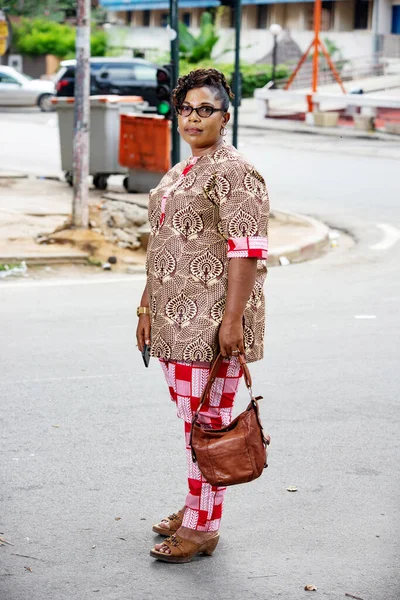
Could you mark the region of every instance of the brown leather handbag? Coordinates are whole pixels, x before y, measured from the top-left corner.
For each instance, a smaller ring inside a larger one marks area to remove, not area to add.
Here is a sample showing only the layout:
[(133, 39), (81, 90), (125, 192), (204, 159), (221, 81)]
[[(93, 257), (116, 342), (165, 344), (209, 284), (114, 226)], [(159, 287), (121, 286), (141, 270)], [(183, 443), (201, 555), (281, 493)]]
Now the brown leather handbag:
[(252, 481), (260, 476), (267, 465), (267, 446), (270, 442), (270, 437), (264, 433), (259, 414), (258, 402), (262, 397), (254, 397), (252, 391), (252, 380), (244, 356), (239, 354), (239, 358), (244, 374), (244, 379), (250, 395), (250, 402), (246, 410), (240, 414), (227, 426), (218, 430), (206, 428), (198, 422), (199, 413), (203, 405), (209, 401), (211, 387), (214, 382), (223, 358), (220, 353), (213, 365), (208, 380), (192, 422), (190, 441), (193, 461), (197, 463), (202, 474), (209, 483), (214, 486), (229, 486)]

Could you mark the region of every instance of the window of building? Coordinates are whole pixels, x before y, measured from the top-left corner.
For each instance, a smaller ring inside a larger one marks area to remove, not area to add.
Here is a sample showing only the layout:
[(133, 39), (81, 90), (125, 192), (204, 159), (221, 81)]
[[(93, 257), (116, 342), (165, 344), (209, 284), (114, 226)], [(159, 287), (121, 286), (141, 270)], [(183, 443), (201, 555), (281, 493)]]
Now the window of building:
[(190, 27), (191, 23), (191, 16), (192, 16), (190, 12), (187, 12), (183, 13), (183, 23), (186, 25), (184, 26)]
[(161, 15), (160, 22), (160, 26), (166, 28), (169, 23), (169, 13), (164, 13), (162, 14)]
[(259, 4), (261, 5), (257, 5), (257, 25), (256, 25), (258, 29), (266, 29), (268, 25), (269, 5), (265, 4)]
[(314, 28), (313, 18), (314, 6), (309, 3), (308, 2), (305, 6), (305, 19), (306, 29), (309, 30), (313, 30)]
[(354, 24), (354, 29), (359, 29), (363, 30), (368, 29), (368, 24), (369, 2), (366, 0), (355, 0)]
[(334, 13), (334, 8), (335, 2), (330, 0), (323, 0), (322, 4), (321, 23), (321, 31), (327, 31), (333, 29)]
[(149, 27), (150, 25), (150, 19), (151, 11), (149, 10), (145, 10), (143, 11), (142, 20), (142, 25), (145, 27)]
[(394, 34), (400, 34), (400, 5), (393, 5), (392, 8), (392, 22), (391, 33)]

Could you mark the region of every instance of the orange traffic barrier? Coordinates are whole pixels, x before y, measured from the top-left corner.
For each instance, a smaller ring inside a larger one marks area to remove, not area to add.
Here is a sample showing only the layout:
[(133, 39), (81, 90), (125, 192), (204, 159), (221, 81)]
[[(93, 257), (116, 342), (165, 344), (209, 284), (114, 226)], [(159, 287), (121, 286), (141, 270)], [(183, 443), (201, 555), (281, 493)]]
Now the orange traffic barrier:
[[(143, 98), (139, 96), (129, 96), (107, 95), (97, 95), (95, 96), (90, 96), (90, 101), (97, 101), (103, 103), (139, 103), (143, 102)], [(61, 102), (74, 103), (76, 98), (73, 96), (71, 97), (53, 97), (51, 100), (52, 104), (57, 104)]]
[(106, 95), (104, 96), (91, 96), (91, 98), (100, 101), (98, 102), (125, 103), (138, 103), (143, 102), (143, 98), (139, 96), (118, 96)]
[(138, 116), (131, 114), (121, 114), (120, 122), (119, 165), (132, 169), (140, 169), (152, 172), (164, 173), (168, 171), (170, 167), (171, 144), (170, 137), (170, 122), (162, 117), (154, 116)]

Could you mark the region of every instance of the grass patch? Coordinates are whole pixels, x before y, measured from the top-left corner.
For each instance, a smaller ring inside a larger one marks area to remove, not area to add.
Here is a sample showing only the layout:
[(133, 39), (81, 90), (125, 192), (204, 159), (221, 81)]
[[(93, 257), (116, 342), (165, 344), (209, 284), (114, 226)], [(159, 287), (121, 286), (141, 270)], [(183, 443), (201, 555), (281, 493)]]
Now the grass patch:
[(100, 260), (94, 257), (89, 257), (87, 260), (88, 264), (92, 266), (101, 267), (102, 267), (103, 262)]

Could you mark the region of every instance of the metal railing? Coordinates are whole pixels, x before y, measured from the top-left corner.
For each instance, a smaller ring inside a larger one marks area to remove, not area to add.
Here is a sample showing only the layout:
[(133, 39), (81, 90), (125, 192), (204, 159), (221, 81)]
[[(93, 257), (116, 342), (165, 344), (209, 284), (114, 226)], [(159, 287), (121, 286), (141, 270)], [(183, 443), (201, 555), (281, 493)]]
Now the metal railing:
[[(360, 57), (349, 60), (341, 60), (333, 61), (338, 72), (343, 82), (375, 76), (384, 75), (387, 62), (381, 55), (376, 61), (372, 56)], [(312, 80), (312, 60), (307, 60), (301, 68), (291, 86), (291, 89), (300, 89), (310, 87)], [(335, 78), (324, 57), (321, 57), (319, 63), (319, 85), (325, 85), (335, 83)], [(276, 87), (283, 88), (286, 84), (287, 80), (279, 80)], [(289, 68), (292, 73), (296, 65), (292, 64)]]
[(380, 43), (380, 47), (382, 52), (382, 55), (386, 58), (391, 58), (400, 59), (400, 35), (392, 34), (383, 35)]

